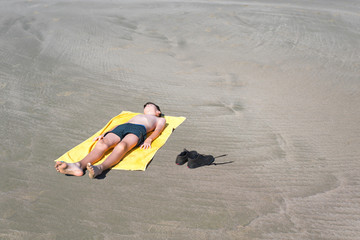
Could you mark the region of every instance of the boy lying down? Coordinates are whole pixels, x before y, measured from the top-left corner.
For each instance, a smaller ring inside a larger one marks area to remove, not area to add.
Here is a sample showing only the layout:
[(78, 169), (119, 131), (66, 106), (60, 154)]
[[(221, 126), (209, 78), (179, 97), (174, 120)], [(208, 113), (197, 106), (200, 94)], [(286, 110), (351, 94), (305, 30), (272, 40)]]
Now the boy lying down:
[[(93, 139), (98, 142), (97, 143), (92, 151), (80, 161), (75, 163), (67, 163), (60, 161), (56, 162), (55, 167), (58, 172), (69, 175), (80, 176), (84, 175), (85, 167), (89, 172), (89, 177), (94, 178), (99, 175), (105, 170), (110, 168), (120, 162), (127, 152), (135, 147), (140, 146), (140, 148), (145, 149), (151, 148), (152, 141), (158, 137), (165, 127), (166, 122), (165, 118), (161, 118), (161, 111), (158, 105), (151, 102), (149, 102), (144, 105), (144, 114), (140, 114), (135, 116), (126, 123), (117, 126), (110, 131)], [(107, 157), (103, 163), (96, 166), (92, 165), (99, 161), (108, 150), (114, 148), (111, 154)], [(151, 135), (147, 138), (146, 137), (147, 133), (153, 131)]]

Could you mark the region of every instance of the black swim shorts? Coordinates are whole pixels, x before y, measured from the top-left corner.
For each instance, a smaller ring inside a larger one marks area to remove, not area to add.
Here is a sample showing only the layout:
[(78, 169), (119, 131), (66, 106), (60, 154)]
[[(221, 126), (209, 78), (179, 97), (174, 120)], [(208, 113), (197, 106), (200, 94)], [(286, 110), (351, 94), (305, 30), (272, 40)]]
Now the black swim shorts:
[(120, 139), (122, 139), (128, 134), (132, 134), (136, 135), (139, 139), (137, 146), (140, 146), (144, 141), (146, 137), (146, 133), (147, 133), (145, 126), (139, 124), (125, 123), (126, 124), (122, 124), (116, 127), (111, 131), (104, 134), (104, 138), (108, 133), (113, 133), (120, 137)]

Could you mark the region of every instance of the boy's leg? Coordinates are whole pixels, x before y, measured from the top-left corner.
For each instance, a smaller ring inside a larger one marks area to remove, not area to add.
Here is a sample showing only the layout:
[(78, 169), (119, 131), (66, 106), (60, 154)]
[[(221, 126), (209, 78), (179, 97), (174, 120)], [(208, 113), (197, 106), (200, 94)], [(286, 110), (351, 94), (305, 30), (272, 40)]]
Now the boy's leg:
[(120, 137), (113, 133), (108, 133), (105, 137), (97, 142), (93, 150), (83, 159), (79, 162), (80, 164), (80, 168), (84, 169), (87, 167), (88, 163), (93, 164), (99, 161), (108, 150), (115, 147), (120, 141)]
[(101, 165), (94, 166), (90, 163), (88, 163), (87, 168), (89, 171), (89, 178), (93, 178), (97, 176), (103, 172), (103, 171), (112, 167), (122, 160), (125, 154), (137, 145), (139, 139), (136, 135), (132, 134), (128, 134), (116, 145), (112, 152), (103, 163), (99, 164)]
[(111, 148), (113, 148), (118, 142), (119, 144), (120, 139), (121, 138), (116, 135), (117, 134), (109, 133), (102, 139), (97, 142), (94, 148), (84, 159), (79, 162), (75, 163), (56, 162), (55, 167), (58, 172), (65, 174), (77, 176), (81, 176), (85, 173), (83, 171), (86, 167), (88, 163), (92, 163), (91, 164), (95, 163), (101, 159), (105, 152)]

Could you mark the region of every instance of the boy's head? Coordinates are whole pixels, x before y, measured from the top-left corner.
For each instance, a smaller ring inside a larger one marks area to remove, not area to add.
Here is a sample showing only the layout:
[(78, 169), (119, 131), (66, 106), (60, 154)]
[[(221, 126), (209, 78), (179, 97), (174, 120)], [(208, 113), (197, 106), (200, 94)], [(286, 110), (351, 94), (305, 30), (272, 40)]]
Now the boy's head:
[(163, 114), (162, 113), (159, 106), (151, 102), (147, 102), (146, 104), (145, 102), (144, 109), (144, 113), (147, 114), (154, 114), (154, 115), (159, 117)]

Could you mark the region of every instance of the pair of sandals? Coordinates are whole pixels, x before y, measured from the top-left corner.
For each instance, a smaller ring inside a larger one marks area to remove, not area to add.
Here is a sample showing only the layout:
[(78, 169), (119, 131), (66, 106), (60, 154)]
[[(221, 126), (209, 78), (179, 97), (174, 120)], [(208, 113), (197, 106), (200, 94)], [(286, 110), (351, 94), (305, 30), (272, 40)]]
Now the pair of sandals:
[(187, 161), (187, 166), (192, 169), (195, 168), (207, 165), (212, 165), (215, 159), (212, 155), (206, 155), (200, 154), (196, 151), (189, 151), (185, 149), (184, 150), (184, 151), (179, 154), (176, 158), (176, 159), (175, 163), (178, 165), (182, 165), (186, 163)]

